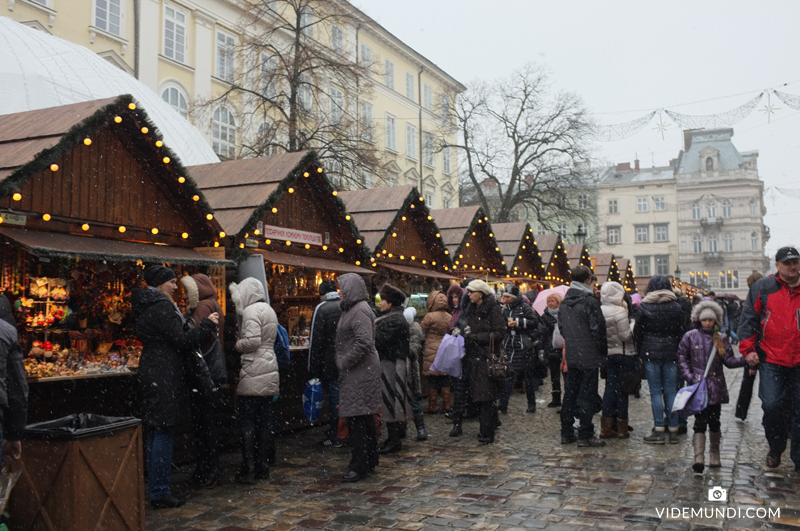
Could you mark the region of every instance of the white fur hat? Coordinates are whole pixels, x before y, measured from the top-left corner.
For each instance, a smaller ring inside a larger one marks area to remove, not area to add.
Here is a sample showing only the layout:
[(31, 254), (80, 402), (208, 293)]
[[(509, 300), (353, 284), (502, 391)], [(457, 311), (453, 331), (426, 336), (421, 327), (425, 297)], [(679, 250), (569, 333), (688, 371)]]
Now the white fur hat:
[(704, 300), (697, 304), (692, 311), (692, 322), (699, 322), (705, 319), (714, 319), (717, 324), (722, 325), (724, 321), (724, 314), (720, 305), (711, 300)]

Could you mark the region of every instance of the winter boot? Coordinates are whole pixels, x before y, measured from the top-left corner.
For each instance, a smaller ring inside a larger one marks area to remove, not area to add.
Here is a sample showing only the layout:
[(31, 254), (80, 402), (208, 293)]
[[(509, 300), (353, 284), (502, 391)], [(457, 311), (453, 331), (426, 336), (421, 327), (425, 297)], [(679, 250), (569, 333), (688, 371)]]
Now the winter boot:
[(400, 435), (401, 435), (402, 426), (403, 422), (388, 422), (387, 425), (388, 437), (385, 443), (378, 451), (379, 454), (388, 454), (400, 452), (402, 448)]
[(695, 432), (693, 438), (694, 461), (692, 468), (695, 473), (699, 474), (703, 472), (704, 468), (704, 458), (706, 438), (705, 433)]
[(667, 435), (665, 438), (665, 442), (667, 441), (671, 444), (678, 444), (679, 442), (678, 436), (679, 432), (679, 427), (673, 428), (669, 427)]
[(453, 427), (449, 435), (451, 437), (457, 437), (462, 435), (462, 413), (459, 411), (457, 411), (452, 414), (453, 422)]
[(269, 464), (270, 444), (272, 437), (272, 435), (268, 429), (260, 431), (259, 435), (258, 448), (256, 455), (255, 471), (254, 480), (269, 479)]
[(483, 444), (492, 444), (494, 441), (494, 437), (496, 426), (497, 409), (492, 402), (486, 402), (481, 404), (480, 417), (480, 433), (478, 440)]
[(552, 401), (546, 406), (549, 408), (554, 408), (561, 407), (561, 394), (559, 391), (555, 391), (553, 392), (552, 393)]
[(414, 417), (414, 422), (417, 430), (417, 434), (416, 441), (424, 441), (428, 439), (428, 433), (425, 426), (423, 415), (415, 412)]
[(626, 439), (630, 437), (630, 433), (628, 423), (628, 419), (617, 419), (617, 437), (622, 439)]
[(612, 423), (613, 419), (610, 417), (601, 417), (601, 430), (599, 436), (600, 439), (618, 438), (618, 433), (612, 429)]
[(424, 410), (425, 414), (438, 414), (437, 405), (437, 389), (428, 389), (427, 393), (428, 399), (428, 408)]
[(399, 439), (405, 439), (407, 435), (407, 423), (404, 421), (399, 423), (399, 432), (398, 430), (399, 435)]
[(709, 467), (716, 468), (721, 466), (720, 457), (720, 449), (721, 433), (717, 432), (709, 431)]
[(665, 444), (665, 427), (655, 427), (650, 435), (643, 438), (643, 442), (650, 444), (656, 444), (661, 445)]
[(441, 390), (442, 400), (444, 413), (446, 414), (450, 413), (451, 388), (447, 387), (443, 387)]
[(255, 484), (255, 433), (252, 431), (241, 432), (242, 456), (242, 463), (239, 471), (234, 478), (237, 483), (248, 484)]

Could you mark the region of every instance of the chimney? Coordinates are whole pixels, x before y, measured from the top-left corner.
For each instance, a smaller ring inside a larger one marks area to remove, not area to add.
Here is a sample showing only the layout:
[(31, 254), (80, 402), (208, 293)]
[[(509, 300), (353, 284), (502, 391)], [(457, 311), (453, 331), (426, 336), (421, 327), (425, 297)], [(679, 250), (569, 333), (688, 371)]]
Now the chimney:
[(616, 166), (617, 171), (629, 171), (631, 170), (631, 166), (629, 162), (624, 162), (626, 163), (618, 163)]
[(640, 166), (638, 158), (634, 160), (634, 169), (637, 174), (640, 170)]

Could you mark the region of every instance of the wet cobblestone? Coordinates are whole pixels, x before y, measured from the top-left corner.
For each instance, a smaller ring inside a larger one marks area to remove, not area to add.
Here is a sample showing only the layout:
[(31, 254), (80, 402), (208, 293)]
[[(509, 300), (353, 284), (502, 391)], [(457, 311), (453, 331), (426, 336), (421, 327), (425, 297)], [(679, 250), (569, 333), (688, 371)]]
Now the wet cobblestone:
[[(173, 476), (175, 492), (188, 492), (191, 498), (183, 508), (147, 512), (147, 530), (298, 531), (316, 529), (351, 531), (391, 529), (396, 530), (576, 530), (599, 529), (632, 531), (661, 529), (679, 531), (765, 529), (800, 531), (800, 474), (795, 473), (787, 451), (779, 468), (773, 470), (763, 467), (767, 446), (762, 431), (760, 401), (755, 393), (746, 424), (733, 418), (734, 404), (723, 405), (722, 467), (697, 476), (692, 473), (691, 427), (677, 445), (649, 446), (640, 440), (653, 426), (646, 384), (639, 399), (631, 399), (630, 423), (635, 428), (629, 440), (609, 440), (606, 447), (595, 449), (560, 444), (559, 415), (544, 406), (550, 399), (548, 382), (540, 388), (537, 413), (527, 414), (524, 396), (515, 391), (494, 445), (482, 446), (477, 443), (478, 422), (465, 420), (463, 437), (447, 437), (451, 426), (442, 415), (425, 416), (431, 437), (425, 443), (406, 439), (402, 453), (382, 458), (375, 474), (356, 484), (340, 483), (349, 458), (349, 449), (320, 448), (316, 443), (323, 438), (323, 427), (285, 436), (278, 440), (278, 464), (271, 469), (271, 479), (250, 488), (232, 483), (239, 454), (225, 455), (226, 475), (223, 484), (212, 490), (188, 491), (181, 481), (191, 470)], [(730, 517), (670, 519), (659, 510), (673, 508), (747, 507), (782, 509), (780, 518), (754, 520), (735, 514)], [(728, 488), (728, 504), (707, 503), (707, 492), (712, 485)], [(733, 398), (737, 397), (742, 371), (726, 370)]]

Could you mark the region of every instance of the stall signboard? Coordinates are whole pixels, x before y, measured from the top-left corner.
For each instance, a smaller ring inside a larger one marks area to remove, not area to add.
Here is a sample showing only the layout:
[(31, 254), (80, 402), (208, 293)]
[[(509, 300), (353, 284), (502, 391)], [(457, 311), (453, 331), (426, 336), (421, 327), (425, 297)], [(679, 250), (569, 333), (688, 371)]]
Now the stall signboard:
[(264, 225), (263, 234), (265, 238), (271, 238), (299, 243), (319, 246), (323, 246), (322, 234), (268, 225)]

